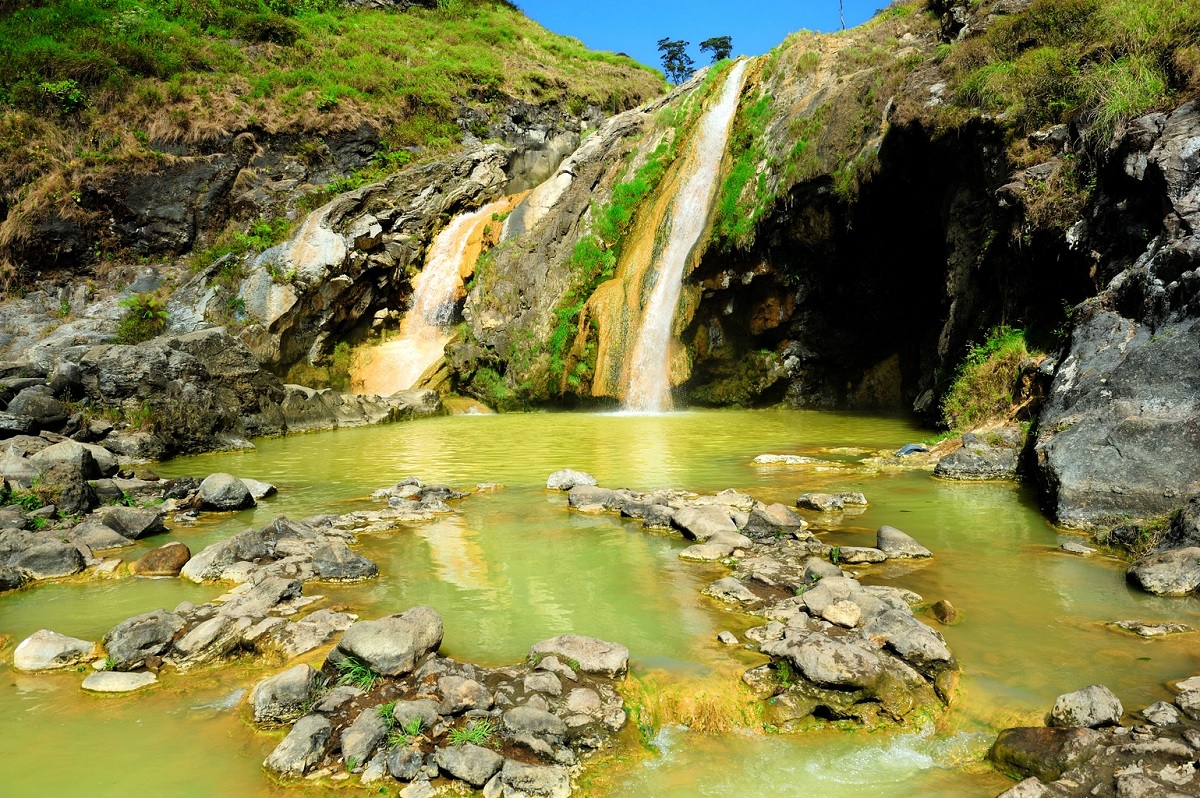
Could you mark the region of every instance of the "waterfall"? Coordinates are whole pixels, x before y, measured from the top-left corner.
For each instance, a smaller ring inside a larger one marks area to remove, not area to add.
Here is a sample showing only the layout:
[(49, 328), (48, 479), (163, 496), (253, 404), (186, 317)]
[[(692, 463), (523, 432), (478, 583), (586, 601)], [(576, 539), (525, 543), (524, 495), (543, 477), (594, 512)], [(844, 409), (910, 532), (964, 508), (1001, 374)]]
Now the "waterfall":
[(628, 387), (624, 399), (624, 409), (641, 412), (660, 412), (672, 409), (669, 361), (673, 327), (687, 261), (705, 229), (733, 117), (737, 109), (746, 61), (740, 61), (731, 68), (718, 102), (705, 112), (684, 165), (688, 175), (674, 201), (667, 242), (658, 261), (654, 287), (645, 308), (630, 362)]
[(487, 205), (476, 211), (457, 216), (434, 238), (427, 252), (425, 266), (415, 279), (412, 306), (402, 322), (398, 338), (362, 351), (351, 377), (355, 392), (387, 395), (416, 386), (443, 357), (446, 346), (453, 337), (452, 324), (458, 302), (464, 293), (464, 275), (470, 275), (479, 252), (482, 229), (494, 213), (510, 210), (511, 197)]

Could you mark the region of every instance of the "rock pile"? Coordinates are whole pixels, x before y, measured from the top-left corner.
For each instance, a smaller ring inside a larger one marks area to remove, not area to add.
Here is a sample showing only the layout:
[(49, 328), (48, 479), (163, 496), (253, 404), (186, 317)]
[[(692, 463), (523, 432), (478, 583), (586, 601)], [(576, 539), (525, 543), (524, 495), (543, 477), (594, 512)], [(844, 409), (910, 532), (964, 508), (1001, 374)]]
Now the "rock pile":
[(1077, 796), (1169, 796), (1196, 795), (1200, 789), (1195, 763), (1200, 752), (1200, 676), (1177, 683), (1178, 694), (1172, 704), (1161, 700), (1135, 713), (1132, 726), (1119, 725), (1126, 716), (1119, 698), (1101, 684), (1058, 697), (1048, 719), (1048, 726), (1013, 728), (1002, 731), (988, 755), (1000, 769), (1023, 781), (1003, 793), (1001, 798), (1067, 798)]
[(334, 777), (344, 773), (358, 774), (363, 785), (387, 781), (408, 783), (401, 796), (433, 795), (442, 781), (481, 790), (487, 796), (569, 796), (581, 756), (610, 745), (627, 720), (614, 680), (625, 677), (629, 652), (622, 645), (569, 634), (533, 645), (528, 660), (516, 666), (491, 669), (438, 656), (443, 633), (441, 617), (430, 607), (415, 607), (403, 613), (371, 621), (358, 621), (347, 630), (320, 670), (302, 664), (259, 683), (250, 694), (251, 711), (259, 724), (294, 723), (288, 734), (263, 764), (268, 770), (284, 777)]

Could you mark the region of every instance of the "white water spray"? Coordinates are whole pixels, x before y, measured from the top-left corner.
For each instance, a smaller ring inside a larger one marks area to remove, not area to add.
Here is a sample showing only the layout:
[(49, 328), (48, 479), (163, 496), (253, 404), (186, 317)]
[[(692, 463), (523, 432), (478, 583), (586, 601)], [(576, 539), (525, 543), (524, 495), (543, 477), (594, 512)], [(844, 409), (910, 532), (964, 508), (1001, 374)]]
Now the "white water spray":
[(686, 165), (691, 169), (674, 201), (667, 243), (660, 256), (653, 290), (644, 311), (643, 319), (630, 362), (628, 389), (624, 399), (624, 409), (636, 412), (663, 412), (671, 409), (670, 353), (674, 320), (680, 297), (684, 272), (688, 258), (704, 231), (733, 117), (737, 109), (746, 61), (740, 61), (730, 69), (720, 99), (703, 115)]

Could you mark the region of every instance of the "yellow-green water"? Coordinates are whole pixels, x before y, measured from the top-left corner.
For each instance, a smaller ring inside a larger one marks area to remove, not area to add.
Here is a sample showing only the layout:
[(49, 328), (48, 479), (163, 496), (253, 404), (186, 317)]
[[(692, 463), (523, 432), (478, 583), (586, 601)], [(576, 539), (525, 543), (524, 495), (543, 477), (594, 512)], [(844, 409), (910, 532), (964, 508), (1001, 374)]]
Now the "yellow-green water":
[[(1156, 599), (1127, 588), (1120, 563), (1057, 553), (1060, 536), (1038, 514), (1029, 494), (1012, 485), (964, 485), (934, 481), (927, 473), (865, 473), (753, 466), (757, 453), (797, 453), (851, 459), (829, 447), (893, 448), (923, 435), (906, 420), (863, 415), (774, 411), (685, 413), (662, 416), (543, 414), (439, 418), (397, 425), (260, 441), (256, 452), (177, 459), (158, 468), (166, 475), (223, 470), (276, 483), (281, 493), (256, 509), (181, 528), (122, 553), (126, 559), (176, 538), (194, 550), (282, 512), (297, 517), (369, 506), (368, 493), (410, 475), (462, 487), (500, 481), (506, 489), (467, 498), (453, 517), (362, 540), (361, 550), (380, 565), (381, 578), (364, 585), (307, 587), (369, 618), (419, 603), (434, 605), (446, 620), (444, 652), (491, 665), (519, 660), (535, 640), (570, 631), (619, 640), (631, 648), (635, 672), (664, 671), (683, 681), (711, 678), (736, 656), (714, 642), (716, 632), (747, 625), (698, 594), (723, 568), (683, 564), (676, 556), (683, 544), (612, 517), (568, 513), (563, 496), (543, 491), (546, 475), (563, 466), (591, 471), (605, 486), (676, 487), (709, 492), (733, 486), (766, 501), (790, 501), (807, 490), (864, 490), (873, 504), (826, 537), (830, 542), (870, 544), (879, 524), (898, 525), (935, 551), (935, 560), (866, 571), (863, 581), (897, 584), (957, 605), (964, 620), (942, 630), (964, 667), (963, 689), (958, 703), (936, 730), (868, 734), (840, 732), (777, 737), (739, 732), (707, 736), (668, 729), (657, 741), (663, 753), (588, 778), (596, 795), (676, 796), (748, 794), (809, 796), (996, 795), (1007, 781), (977, 764), (996, 729), (1044, 714), (1058, 694), (1098, 682), (1110, 685), (1132, 711), (1168, 695), (1162, 682), (1200, 672), (1193, 636), (1148, 641), (1110, 631), (1103, 622), (1128, 618), (1200, 623), (1200, 608), (1193, 599)], [(277, 739), (245, 724), (233, 697), (271, 669), (247, 663), (208, 673), (167, 676), (148, 692), (124, 698), (99, 698), (79, 692), (82, 674), (22, 675), (0, 665), (0, 795), (35, 796), (71, 793), (123, 798), (146, 789), (173, 796), (274, 796), (288, 792), (270, 784), (258, 766)], [(45, 585), (0, 598), (0, 632), (19, 640), (41, 627), (96, 640), (114, 623), (136, 613), (214, 598), (222, 589), (174, 580), (124, 580)]]

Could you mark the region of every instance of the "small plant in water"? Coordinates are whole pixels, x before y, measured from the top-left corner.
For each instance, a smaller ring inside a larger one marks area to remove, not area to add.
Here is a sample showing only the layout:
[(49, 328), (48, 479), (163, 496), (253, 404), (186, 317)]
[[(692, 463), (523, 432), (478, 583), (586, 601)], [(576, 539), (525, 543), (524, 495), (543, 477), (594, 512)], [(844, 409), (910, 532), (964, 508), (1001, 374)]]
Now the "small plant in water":
[(104, 660), (103, 667), (103, 671), (114, 671), (116, 666), (115, 660), (110, 656)]
[(336, 664), (339, 674), (337, 683), (341, 685), (350, 685), (366, 691), (372, 689), (378, 677), (362, 662), (354, 658), (348, 658)]
[(469, 743), (476, 745), (488, 745), (492, 740), (495, 733), (495, 725), (489, 720), (476, 720), (463, 727), (450, 730), (447, 737), (450, 744), (457, 746)]

